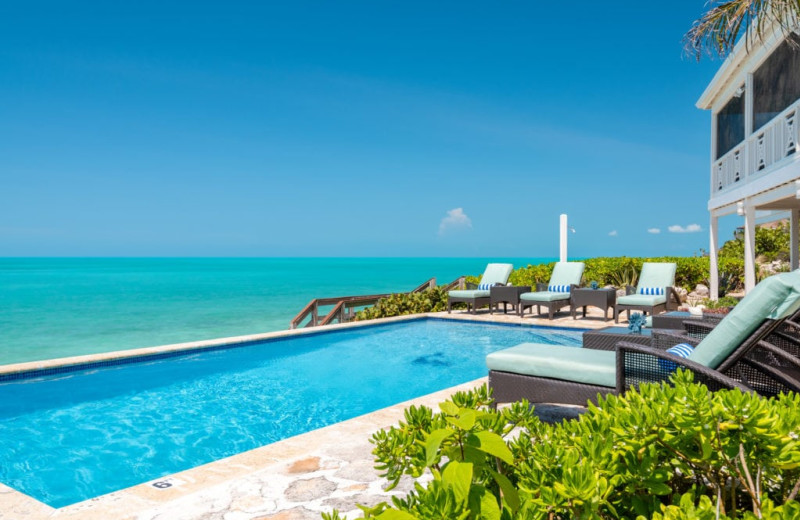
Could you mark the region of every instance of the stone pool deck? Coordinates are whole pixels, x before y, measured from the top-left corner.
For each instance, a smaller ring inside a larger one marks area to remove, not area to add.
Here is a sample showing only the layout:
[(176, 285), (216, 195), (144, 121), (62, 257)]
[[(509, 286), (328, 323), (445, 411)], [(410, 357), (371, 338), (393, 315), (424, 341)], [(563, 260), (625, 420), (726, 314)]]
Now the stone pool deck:
[[(182, 472), (59, 509), (55, 509), (0, 484), (0, 519), (28, 520), (51, 519), (227, 520), (302, 519), (320, 518), (320, 513), (337, 509), (353, 518), (360, 516), (356, 504), (373, 505), (409, 490), (413, 482), (408, 478), (389, 494), (382, 490), (384, 482), (374, 469), (369, 438), (377, 430), (391, 426), (402, 419), (404, 409), (413, 404), (433, 407), (453, 393), (484, 384), (487, 379), (483, 378), (435, 393)], [(497, 314), (433, 313), (429, 316), (471, 320), (565, 327), (596, 328), (612, 325), (590, 310), (590, 319), (574, 320), (566, 314), (555, 320)], [(48, 362), (28, 363), (0, 368), (0, 373), (128, 357), (128, 352), (102, 354)], [(537, 405), (537, 412), (543, 420), (554, 421), (578, 416), (582, 408), (569, 406)], [(138, 355), (171, 351), (217, 344), (213, 341), (140, 349)], [(305, 333), (303, 330), (234, 338), (238, 342)], [(388, 322), (409, 319), (405, 317), (380, 320)], [(331, 328), (350, 328), (354, 324), (342, 324)]]

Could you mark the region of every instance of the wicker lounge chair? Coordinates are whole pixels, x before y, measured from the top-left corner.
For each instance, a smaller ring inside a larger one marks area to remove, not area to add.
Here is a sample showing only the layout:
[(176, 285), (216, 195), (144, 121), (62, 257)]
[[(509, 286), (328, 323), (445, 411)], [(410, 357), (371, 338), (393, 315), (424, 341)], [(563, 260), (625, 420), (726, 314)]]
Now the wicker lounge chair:
[(537, 283), (536, 292), (530, 292), (521, 294), (518, 308), (519, 316), (523, 317), (525, 308), (536, 306), (538, 314), (541, 314), (541, 306), (547, 307), (549, 317), (552, 321), (555, 312), (562, 308), (570, 305), (571, 290), (580, 284), (585, 265), (581, 262), (557, 262), (555, 266), (548, 284)]
[(617, 299), (614, 312), (615, 323), (618, 323), (620, 312), (624, 310), (630, 318), (630, 310), (639, 310), (652, 314), (677, 309), (681, 302), (678, 294), (674, 287), (676, 268), (676, 263), (651, 263), (647, 262), (643, 264), (638, 283), (635, 289), (630, 286), (626, 287), (627, 294)]
[[(688, 358), (680, 358), (662, 349), (676, 344), (668, 341), (661, 348), (620, 342), (614, 351), (526, 343), (490, 354), (487, 358), (490, 386), (497, 402), (508, 402), (526, 398), (532, 402), (552, 402), (584, 405), (599, 394), (620, 393), (642, 382), (662, 381), (668, 378), (673, 370), (665, 370), (659, 360), (693, 371), (697, 381), (705, 383), (713, 390), (721, 388), (759, 389), (757, 385), (737, 372), (739, 366), (765, 344), (764, 340), (770, 336), (785, 319), (800, 310), (800, 271), (771, 276), (757, 285), (704, 339), (700, 340)], [(658, 344), (660, 335), (654, 332), (654, 344)], [(688, 336), (673, 337), (683, 343)]]
[(513, 264), (497, 263), (490, 263), (487, 266), (478, 285), (473, 287), (468, 286), (467, 290), (454, 290), (448, 292), (448, 298), (447, 313), (451, 312), (452, 303), (459, 302), (467, 303), (468, 308), (474, 315), (477, 307), (490, 304), (490, 292), (489, 287), (493, 285), (505, 285), (513, 269)]
[[(800, 310), (774, 328), (765, 339), (757, 343), (723, 371), (728, 376), (742, 382), (762, 395), (775, 395), (782, 392), (800, 392), (800, 318)], [(692, 320), (684, 323), (685, 332), (678, 336), (673, 336), (666, 333), (659, 334), (658, 344), (654, 344), (657, 348), (672, 345), (677, 340), (694, 345), (707, 336), (718, 323)]]

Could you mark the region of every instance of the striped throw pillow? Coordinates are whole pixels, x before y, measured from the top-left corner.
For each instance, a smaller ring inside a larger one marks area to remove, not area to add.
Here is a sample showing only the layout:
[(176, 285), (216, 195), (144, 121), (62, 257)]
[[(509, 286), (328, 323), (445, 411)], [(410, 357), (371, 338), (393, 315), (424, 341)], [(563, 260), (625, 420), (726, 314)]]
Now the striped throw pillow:
[(490, 288), (497, 284), (491, 283), (482, 283), (478, 285), (478, 290), (490, 290)]
[[(686, 343), (682, 343), (674, 346), (665, 351), (679, 357), (684, 358), (688, 358), (693, 351), (694, 347)], [(677, 363), (663, 359), (658, 359), (659, 365), (662, 370), (669, 372), (675, 371), (677, 368)]]
[(645, 295), (664, 295), (666, 290), (662, 287), (640, 287), (638, 293)]
[(564, 285), (560, 285), (554, 284), (548, 286), (548, 291), (551, 292), (562, 293), (566, 293), (570, 292), (571, 288), (570, 284)]

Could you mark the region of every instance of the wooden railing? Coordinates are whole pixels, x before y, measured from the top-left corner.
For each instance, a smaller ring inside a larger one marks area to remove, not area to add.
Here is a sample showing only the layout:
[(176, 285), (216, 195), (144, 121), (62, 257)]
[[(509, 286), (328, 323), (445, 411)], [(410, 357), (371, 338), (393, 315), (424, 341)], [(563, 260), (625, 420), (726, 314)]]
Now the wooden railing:
[[(386, 294), (362, 295), (315, 299), (308, 303), (295, 317), (290, 323), (290, 329), (328, 325), (332, 323), (342, 323), (351, 321), (355, 314), (357, 309), (374, 305), (381, 299), (391, 296), (392, 292)], [(436, 287), (436, 278), (431, 278), (411, 291), (407, 294), (421, 292)], [(444, 291), (463, 286), (464, 276), (444, 286)], [(321, 315), (320, 308), (331, 306), (335, 306), (327, 314)]]

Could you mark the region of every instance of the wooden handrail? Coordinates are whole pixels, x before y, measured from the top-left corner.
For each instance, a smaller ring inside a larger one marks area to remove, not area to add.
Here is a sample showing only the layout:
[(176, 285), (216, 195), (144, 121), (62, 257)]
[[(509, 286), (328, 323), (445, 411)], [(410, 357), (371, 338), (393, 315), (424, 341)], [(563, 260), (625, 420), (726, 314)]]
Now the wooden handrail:
[(465, 286), (466, 282), (466, 276), (462, 276), (457, 279), (442, 287), (442, 290), (445, 291), (453, 290), (457, 288), (462, 290)]
[(303, 308), (290, 323), (290, 329), (296, 329), (300, 323), (306, 318), (308, 314), (313, 312), (317, 308), (318, 304), (318, 299), (313, 299)]
[(423, 292), (424, 291), (436, 287), (436, 279), (437, 278), (433, 277), (428, 280), (411, 291), (413, 293)]
[(342, 315), (345, 305), (345, 301), (340, 301), (325, 317), (318, 325), (322, 326), (330, 324), (336, 317), (338, 315), (340, 323), (343, 322)]
[[(375, 305), (380, 299), (390, 297), (394, 293), (384, 293), (386, 294), (360, 295), (326, 298), (317, 298), (310, 301), (290, 322), (290, 329), (297, 329), (306, 318), (311, 317), (305, 327), (320, 326), (330, 324), (338, 315), (340, 323), (348, 320), (347, 310), (357, 307)], [(406, 294), (421, 292), (436, 287), (436, 278), (431, 278)], [(450, 290), (456, 287), (463, 288), (465, 280), (463, 276), (443, 286), (443, 290)], [(319, 321), (319, 307), (329, 306), (334, 305), (332, 310)]]

